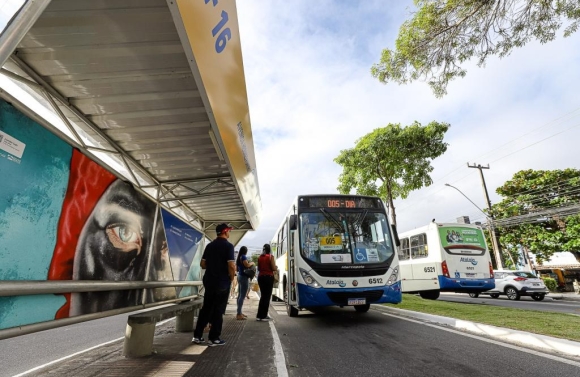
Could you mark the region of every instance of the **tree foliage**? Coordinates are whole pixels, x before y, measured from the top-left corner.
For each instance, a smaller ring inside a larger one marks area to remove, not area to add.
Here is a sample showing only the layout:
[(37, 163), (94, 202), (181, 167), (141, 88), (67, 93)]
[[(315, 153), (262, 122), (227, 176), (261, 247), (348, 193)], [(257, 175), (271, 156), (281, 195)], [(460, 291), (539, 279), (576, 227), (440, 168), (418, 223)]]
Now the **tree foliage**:
[(565, 22), (564, 37), (577, 31), (580, 20), (580, 3), (575, 0), (414, 0), (418, 10), (412, 14), (412, 18), (404, 22), (399, 31), (394, 50), (384, 49), (379, 63), (374, 65), (371, 70), (372, 75), (384, 83), (393, 82), (404, 84), (420, 79), (427, 81), (437, 98), (446, 94), (448, 83), (457, 77), (465, 77), (466, 71), (461, 65), (472, 58), (476, 58), (478, 65), (482, 66), (490, 55), (507, 56), (515, 48), (521, 47), (535, 38), (543, 44), (556, 38), (556, 33)]
[(334, 161), (342, 166), (343, 170), (340, 176), (338, 189), (341, 194), (349, 194), (354, 188), (357, 194), (374, 196), (378, 196), (384, 199), (390, 209), (392, 223), (396, 226), (396, 217), (394, 203), (394, 199), (407, 197), (411, 191), (430, 185), (432, 181), (429, 174), (433, 169), (431, 165), (431, 160), (443, 154), (447, 149), (448, 144), (443, 141), (444, 135), (450, 126), (446, 123), (439, 123), (434, 121), (425, 126), (415, 122), (409, 126), (403, 127), (398, 124), (390, 124), (385, 127), (376, 129), (358, 140), (354, 148), (341, 151), (338, 157)]
[(502, 201), (492, 206), (492, 212), (496, 221), (507, 225), (500, 228), (500, 241), (503, 249), (517, 255), (520, 245), (535, 254), (540, 262), (549, 259), (555, 252), (570, 251), (580, 262), (580, 208), (575, 209), (580, 205), (580, 170), (573, 169), (547, 171), (541, 170), (524, 170), (515, 174), (513, 178), (497, 189), (497, 193), (504, 197)]

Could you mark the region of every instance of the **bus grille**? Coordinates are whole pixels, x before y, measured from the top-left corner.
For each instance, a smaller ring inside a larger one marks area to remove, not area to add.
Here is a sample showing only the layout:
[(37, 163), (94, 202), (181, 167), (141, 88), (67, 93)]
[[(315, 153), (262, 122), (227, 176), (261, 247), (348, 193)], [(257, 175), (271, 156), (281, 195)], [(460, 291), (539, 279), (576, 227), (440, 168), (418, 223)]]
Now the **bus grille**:
[(383, 295), (383, 290), (371, 290), (369, 291), (355, 291), (333, 292), (327, 292), (328, 297), (337, 305), (347, 305), (348, 299), (357, 298), (365, 298), (367, 303), (377, 302)]
[(383, 275), (387, 273), (388, 268), (384, 268), (380, 269), (370, 269), (350, 270), (346, 269), (336, 270), (323, 270), (315, 269), (316, 273), (321, 276), (328, 277), (359, 277), (374, 276), (378, 276)]

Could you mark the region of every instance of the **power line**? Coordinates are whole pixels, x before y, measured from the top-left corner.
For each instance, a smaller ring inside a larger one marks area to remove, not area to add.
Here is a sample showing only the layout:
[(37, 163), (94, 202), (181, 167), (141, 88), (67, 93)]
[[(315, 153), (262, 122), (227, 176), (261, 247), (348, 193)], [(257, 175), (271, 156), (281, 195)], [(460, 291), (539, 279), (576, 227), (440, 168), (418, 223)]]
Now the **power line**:
[[(479, 159), (492, 153), (506, 146), (511, 145), (516, 141), (525, 137), (543, 128), (550, 126), (554, 126), (573, 118), (579, 114), (572, 116), (572, 115), (580, 110), (580, 107), (579, 107), (561, 116), (538, 127), (489, 151), (484, 153), (474, 159)], [(580, 124), (578, 124), (564, 130), (549, 136), (539, 141), (519, 149), (492, 161), (495, 162), (519, 152), (539, 143), (558, 135), (571, 129), (579, 126)], [(443, 190), (442, 186), (440, 189), (434, 192), (428, 188), (422, 197), (418, 198), (412, 203), (402, 208), (399, 208), (400, 211), (410, 208), (431, 196)], [(440, 177), (433, 183), (440, 182), (446, 177), (461, 169), (461, 167), (459, 167)], [(464, 175), (464, 176), (450, 183), (455, 183), (465, 178), (470, 175)], [(433, 185), (431, 187), (436, 188)]]

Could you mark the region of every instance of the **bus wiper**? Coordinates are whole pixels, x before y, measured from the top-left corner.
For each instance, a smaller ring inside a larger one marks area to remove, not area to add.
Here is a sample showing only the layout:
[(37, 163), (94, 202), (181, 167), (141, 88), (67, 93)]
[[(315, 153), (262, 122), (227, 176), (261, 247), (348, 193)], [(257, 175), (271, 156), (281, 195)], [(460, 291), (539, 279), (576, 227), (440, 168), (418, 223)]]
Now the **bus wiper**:
[(321, 208), (320, 211), (324, 216), (327, 220), (333, 222), (341, 231), (341, 233), (344, 233), (345, 231), (342, 224), (335, 219), (332, 215), (327, 212), (326, 211), (325, 209)]
[(364, 211), (358, 214), (356, 218), (352, 221), (352, 227), (354, 227), (359, 226), (366, 217), (368, 210), (364, 210)]

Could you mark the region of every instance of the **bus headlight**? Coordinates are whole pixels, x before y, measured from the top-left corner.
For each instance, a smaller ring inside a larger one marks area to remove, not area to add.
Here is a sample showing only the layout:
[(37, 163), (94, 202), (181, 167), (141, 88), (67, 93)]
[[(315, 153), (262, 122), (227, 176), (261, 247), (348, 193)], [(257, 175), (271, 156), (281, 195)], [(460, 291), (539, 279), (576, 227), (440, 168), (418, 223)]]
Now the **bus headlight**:
[(321, 288), (321, 285), (305, 270), (301, 268), (299, 268), (299, 270), (304, 280), (308, 286), (315, 288)]
[(398, 266), (394, 268), (392, 273), (388, 279), (386, 285), (389, 286), (397, 282), (398, 280), (398, 270), (399, 272)]

